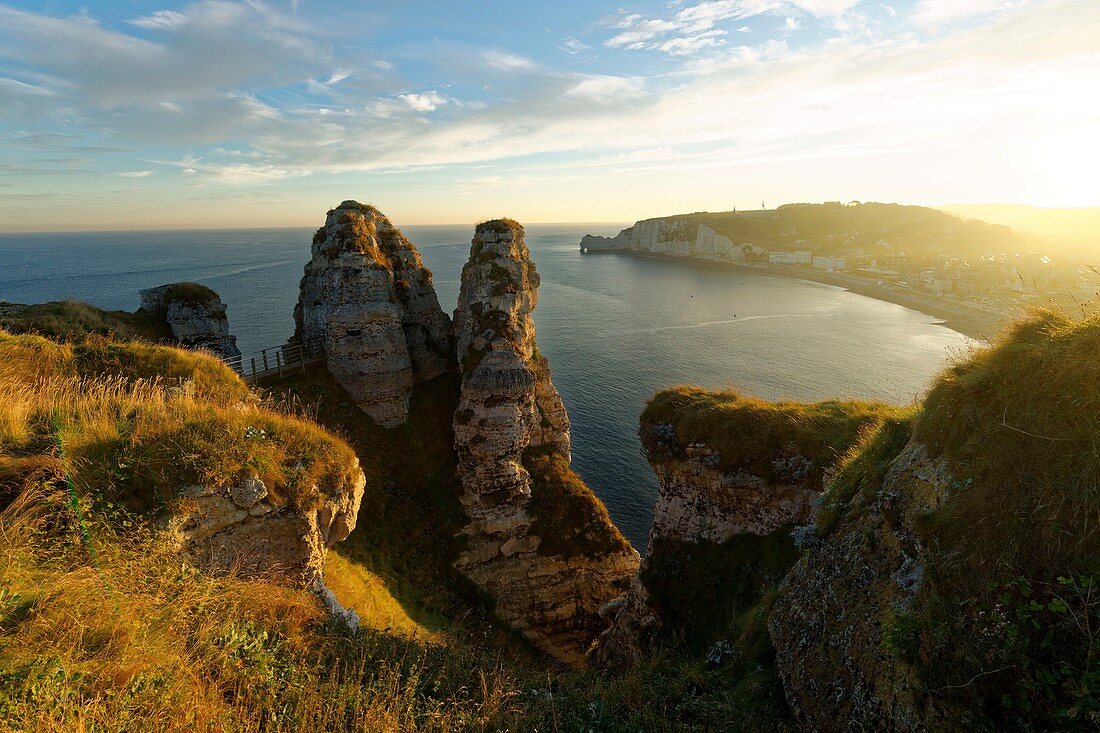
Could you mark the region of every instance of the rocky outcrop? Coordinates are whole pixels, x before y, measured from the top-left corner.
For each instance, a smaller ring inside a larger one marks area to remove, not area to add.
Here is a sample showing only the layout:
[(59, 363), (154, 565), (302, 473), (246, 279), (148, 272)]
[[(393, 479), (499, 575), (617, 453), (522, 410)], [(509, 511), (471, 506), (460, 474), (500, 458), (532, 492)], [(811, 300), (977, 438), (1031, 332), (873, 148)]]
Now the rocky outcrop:
[(677, 451), (656, 436), (659, 431), (674, 431), (672, 424), (663, 424), (647, 429), (647, 453), (659, 481), (660, 490), (655, 508), (651, 539), (696, 543), (701, 542), (721, 543), (740, 534), (767, 535), (785, 525), (806, 523), (812, 515), (813, 502), (820, 494), (820, 486), (806, 485), (803, 466), (809, 459), (796, 453), (783, 458), (781, 463), (787, 470), (786, 481), (779, 477), (764, 478), (742, 469), (731, 471), (721, 470), (718, 451), (702, 443), (691, 444), (684, 451)]
[(347, 200), (328, 213), (325, 225), (314, 235), (311, 261), (306, 265), (295, 310), (296, 339), (312, 344), (323, 343), (328, 369), (365, 412), (383, 427), (394, 427), (407, 421), (409, 396), (415, 384), (432, 379), (448, 369), (453, 362), (451, 322), (439, 306), (430, 275), (414, 245), (377, 208)]
[(236, 485), (219, 487), (200, 485), (183, 486), (177, 492), (178, 498), (168, 519), (168, 531), (175, 542), (201, 566), (217, 571), (234, 571), (246, 576), (260, 576), (302, 588), (322, 587), (325, 552), (334, 544), (346, 538), (354, 528), (365, 485), (365, 478), (356, 459), (344, 484), (319, 492), (320, 502), (316, 507), (305, 509), (274, 501), (260, 478), (248, 477)]
[(580, 242), (581, 252), (613, 252), (657, 256), (663, 256), (729, 262), (746, 260), (746, 250), (753, 251), (753, 245), (736, 244), (727, 237), (716, 232), (705, 224), (678, 217), (641, 220), (612, 237), (586, 235)]
[(568, 467), (570, 447), (568, 415), (551, 380), (547, 361), (537, 350), (531, 312), (536, 307), (539, 278), (525, 244), (523, 227), (512, 220), (496, 220), (477, 226), (469, 260), (462, 272), (461, 293), (454, 320), (462, 382), (460, 403), (454, 419), (455, 440), (463, 489), (462, 499), (469, 521), (463, 532), (468, 540), (456, 566), (495, 600), (495, 613), (543, 651), (569, 662), (581, 662), (592, 641), (607, 624), (597, 613), (602, 606), (622, 596), (637, 568), (638, 556), (610, 521), (601, 503)]
[(925, 575), (927, 557), (916, 528), (920, 518), (937, 509), (954, 481), (943, 458), (932, 459), (923, 444), (912, 442), (891, 463), (880, 488), (867, 496), (859, 496), (830, 534), (799, 560), (782, 584), (769, 619), (769, 630), (776, 652), (776, 665), (794, 714), (811, 729), (824, 732), (862, 730), (920, 731), (955, 728), (961, 718), (949, 714), (932, 698), (898, 646), (905, 619), (910, 618)]
[(150, 315), (166, 322), (174, 339), (186, 347), (207, 349), (224, 360), (241, 355), (236, 342), (236, 337), (230, 334), (226, 306), (215, 291), (196, 283), (182, 282), (140, 290), (141, 310)]
[(679, 444), (673, 423), (643, 424), (640, 432), (648, 459), (659, 480), (659, 492), (645, 560), (625, 600), (612, 616), (613, 624), (602, 636), (591, 655), (603, 667), (627, 667), (642, 658), (666, 622), (676, 623), (679, 619), (665, 618), (671, 610), (659, 608), (647, 583), (666, 581), (652, 572), (654, 566), (669, 562), (659, 555), (668, 548), (721, 544), (746, 535), (765, 537), (783, 528), (810, 521), (815, 500), (820, 494), (820, 485), (806, 480), (811, 476), (810, 459), (794, 451), (786, 451), (771, 462), (777, 471), (765, 479), (740, 467), (722, 467), (720, 452), (704, 443)]

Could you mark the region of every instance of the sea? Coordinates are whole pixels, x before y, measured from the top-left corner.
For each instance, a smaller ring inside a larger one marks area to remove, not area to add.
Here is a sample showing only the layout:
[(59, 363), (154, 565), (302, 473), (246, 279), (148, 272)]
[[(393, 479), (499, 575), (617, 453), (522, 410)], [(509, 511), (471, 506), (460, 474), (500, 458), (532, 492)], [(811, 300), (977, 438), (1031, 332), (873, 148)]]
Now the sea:
[[(717, 388), (731, 386), (768, 399), (815, 400), (838, 397), (874, 399), (903, 404), (917, 400), (948, 360), (970, 349), (970, 341), (920, 313), (824, 284), (668, 261), (579, 252), (579, 241), (584, 234), (614, 235), (620, 225), (545, 224), (527, 226), (527, 241), (542, 280), (535, 318), (539, 348), (550, 361), (553, 380), (561, 393), (572, 422), (573, 466), (603, 501), (625, 535), (641, 550), (645, 546), (658, 486), (637, 438), (638, 417), (648, 398), (658, 389), (682, 383)], [(70, 233), (0, 235), (0, 300), (25, 303), (74, 298), (108, 309), (136, 310), (140, 289), (186, 279), (215, 289), (227, 304), (231, 328), (243, 353), (277, 345), (291, 335), (299, 280), (309, 255), (313, 228)], [(468, 256), (473, 226), (402, 226), (432, 270), (441, 306), (451, 312), (457, 300), (461, 268)]]

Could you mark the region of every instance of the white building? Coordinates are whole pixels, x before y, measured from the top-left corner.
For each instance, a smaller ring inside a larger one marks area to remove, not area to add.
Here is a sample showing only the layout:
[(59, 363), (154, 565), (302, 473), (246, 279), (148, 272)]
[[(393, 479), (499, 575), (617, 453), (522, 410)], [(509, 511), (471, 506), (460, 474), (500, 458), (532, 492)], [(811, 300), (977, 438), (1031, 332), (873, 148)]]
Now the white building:
[(772, 264), (793, 265), (809, 265), (812, 261), (812, 252), (800, 250), (791, 252), (775, 251), (769, 252), (768, 257), (768, 262)]
[(842, 257), (813, 256), (812, 265), (814, 269), (820, 269), (830, 271), (841, 270), (846, 267), (846, 259)]

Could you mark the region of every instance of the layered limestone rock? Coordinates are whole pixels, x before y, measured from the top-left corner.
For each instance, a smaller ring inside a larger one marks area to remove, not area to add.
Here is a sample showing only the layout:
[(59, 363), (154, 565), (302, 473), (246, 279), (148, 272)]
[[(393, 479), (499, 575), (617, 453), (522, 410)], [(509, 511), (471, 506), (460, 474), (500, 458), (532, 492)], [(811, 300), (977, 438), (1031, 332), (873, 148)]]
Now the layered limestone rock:
[(430, 275), (414, 245), (376, 208), (347, 200), (328, 213), (325, 225), (314, 235), (311, 261), (306, 265), (295, 310), (296, 339), (309, 344), (323, 343), (328, 369), (367, 414), (383, 427), (394, 427), (407, 421), (410, 392), (416, 383), (433, 379), (454, 363), (450, 320), (439, 306)]
[(680, 218), (656, 218), (636, 222), (633, 226), (624, 229), (614, 237), (606, 237), (587, 235), (581, 240), (580, 247), (582, 251), (595, 252), (616, 252), (698, 259), (710, 261), (742, 261), (746, 259), (746, 245), (736, 244), (727, 237), (716, 232), (705, 224)]
[(246, 576), (262, 576), (297, 587), (318, 589), (322, 585), (325, 554), (331, 546), (347, 537), (354, 528), (365, 485), (365, 478), (357, 459), (348, 470), (343, 484), (318, 493), (321, 499), (316, 507), (305, 509), (274, 502), (262, 480), (248, 476), (239, 485), (218, 487), (201, 485), (183, 486), (177, 492), (178, 499), (168, 520), (168, 531), (181, 548), (201, 566), (216, 571), (234, 571)]
[(812, 482), (812, 460), (792, 449), (772, 460), (776, 472), (765, 479), (742, 468), (722, 468), (720, 452), (704, 443), (679, 444), (673, 423), (643, 424), (640, 432), (648, 460), (659, 480), (659, 492), (650, 533), (647, 554), (624, 602), (611, 614), (613, 625), (603, 634), (593, 652), (594, 660), (602, 666), (625, 667), (640, 660), (664, 624), (678, 620), (666, 617), (670, 609), (659, 608), (645, 582), (664, 582), (653, 575), (654, 565), (668, 560), (659, 556), (671, 547), (680, 548), (693, 545), (718, 545), (743, 536), (765, 537), (788, 526), (810, 522), (815, 501), (821, 492), (821, 484)]
[(537, 350), (531, 313), (536, 304), (539, 278), (525, 244), (523, 227), (512, 220), (495, 220), (476, 227), (469, 261), (463, 269), (460, 297), (454, 320), (462, 381), (460, 403), (454, 419), (455, 440), (463, 489), (462, 501), (470, 521), (463, 530), (468, 540), (456, 567), (495, 599), (497, 615), (543, 650), (565, 661), (578, 662), (606, 623), (597, 613), (602, 606), (622, 596), (637, 568), (638, 556), (610, 521), (601, 503), (568, 467), (570, 447), (568, 416), (550, 377), (547, 361)]
[(961, 716), (943, 709), (944, 702), (930, 695), (914, 669), (891, 652), (887, 637), (898, 618), (911, 613), (924, 579), (927, 560), (916, 524), (939, 506), (954, 481), (943, 457), (932, 459), (924, 445), (912, 442), (892, 461), (880, 488), (868, 497), (859, 496), (833, 531), (799, 560), (782, 584), (769, 619), (769, 630), (776, 652), (776, 665), (793, 712), (808, 728), (816, 731), (887, 730), (909, 732), (957, 728)]
[(141, 310), (166, 322), (174, 339), (186, 347), (207, 349), (224, 360), (242, 355), (237, 346), (236, 337), (230, 334), (226, 306), (215, 291), (196, 283), (183, 282), (159, 286), (140, 291)]

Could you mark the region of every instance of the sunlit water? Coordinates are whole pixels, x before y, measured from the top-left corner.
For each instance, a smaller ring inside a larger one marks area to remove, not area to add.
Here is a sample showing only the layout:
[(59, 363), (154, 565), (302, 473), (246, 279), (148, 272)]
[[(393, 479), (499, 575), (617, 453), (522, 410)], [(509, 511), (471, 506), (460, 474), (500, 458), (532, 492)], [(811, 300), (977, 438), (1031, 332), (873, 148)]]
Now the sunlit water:
[[(636, 545), (644, 546), (658, 484), (642, 456), (636, 433), (638, 416), (647, 398), (659, 387), (682, 383), (719, 387), (733, 385), (767, 398), (818, 399), (837, 396), (871, 398), (903, 403), (917, 398), (950, 354), (964, 348), (965, 339), (921, 314), (822, 284), (610, 255), (581, 255), (577, 244), (583, 233), (612, 234), (619, 228), (566, 225), (528, 226), (528, 242), (542, 279), (536, 322), (540, 349), (547, 357), (573, 423), (574, 466), (605, 502), (616, 522)], [(0, 236), (0, 299), (25, 303), (76, 297), (110, 309), (136, 310), (140, 288), (183, 280), (198, 281), (217, 290), (228, 305), (232, 329), (245, 352), (281, 343), (293, 330), (292, 311), (303, 266), (308, 259), (312, 229), (269, 229), (255, 230), (104, 233)], [(457, 300), (460, 270), (468, 255), (472, 227), (405, 227), (433, 272), (441, 306), (450, 311)]]

